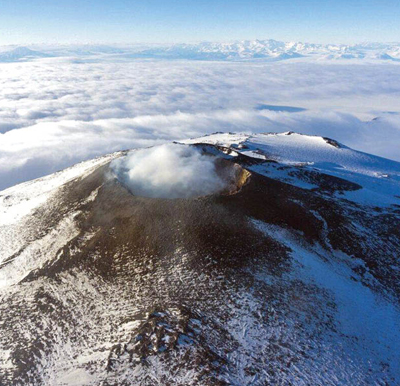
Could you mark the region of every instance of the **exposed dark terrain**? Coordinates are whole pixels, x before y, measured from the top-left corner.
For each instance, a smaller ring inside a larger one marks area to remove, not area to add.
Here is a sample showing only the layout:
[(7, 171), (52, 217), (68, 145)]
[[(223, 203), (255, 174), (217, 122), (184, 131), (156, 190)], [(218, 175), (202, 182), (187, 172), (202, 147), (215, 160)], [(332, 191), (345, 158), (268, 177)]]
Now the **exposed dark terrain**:
[[(0, 234), (11, 246), (0, 270), (15, 280), (0, 289), (0, 385), (396, 385), (400, 380), (399, 327), (400, 271), (400, 203), (387, 206), (363, 204), (349, 198), (348, 193), (356, 194), (365, 188), (359, 183), (326, 173), (316, 168), (284, 164), (273, 158), (258, 158), (244, 151), (252, 145), (233, 146), (201, 143), (194, 145), (205, 153), (218, 156), (221, 170), (236, 168), (229, 189), (218, 194), (190, 199), (163, 199), (134, 196), (110, 171), (110, 160), (106, 160), (59, 186), (42, 205)], [(29, 262), (29, 269), (22, 268), (29, 256), (41, 264)], [(339, 148), (327, 141), (327, 146)]]

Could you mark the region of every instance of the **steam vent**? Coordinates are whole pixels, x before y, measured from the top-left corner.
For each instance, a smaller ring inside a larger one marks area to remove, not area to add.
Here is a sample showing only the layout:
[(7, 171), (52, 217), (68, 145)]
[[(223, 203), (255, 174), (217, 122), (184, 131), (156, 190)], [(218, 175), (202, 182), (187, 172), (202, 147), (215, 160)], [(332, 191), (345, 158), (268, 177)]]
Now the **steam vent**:
[(237, 164), (208, 152), (206, 147), (177, 144), (170, 144), (147, 149), (142, 149), (131, 152), (111, 163), (111, 168), (119, 182), (135, 196), (172, 199), (177, 198), (196, 198), (216, 194), (228, 195), (237, 193), (248, 180), (250, 173)]

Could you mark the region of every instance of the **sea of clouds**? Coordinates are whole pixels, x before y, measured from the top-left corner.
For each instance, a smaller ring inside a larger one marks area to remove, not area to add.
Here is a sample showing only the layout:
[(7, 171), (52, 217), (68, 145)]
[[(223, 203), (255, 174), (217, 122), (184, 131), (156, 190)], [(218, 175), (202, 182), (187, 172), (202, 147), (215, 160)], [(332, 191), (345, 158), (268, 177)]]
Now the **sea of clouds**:
[[(117, 150), (145, 147), (218, 131), (269, 132), (293, 131), (330, 137), (356, 149), (400, 161), (400, 64), (358, 64), (293, 62), (260, 63), (248, 62), (234, 63), (181, 61), (80, 59), (76, 58), (49, 58), (28, 62), (0, 64), (0, 190), (20, 182), (46, 175), (80, 161)], [(305, 111), (291, 112), (286, 108), (273, 108), (268, 105), (302, 107)]]

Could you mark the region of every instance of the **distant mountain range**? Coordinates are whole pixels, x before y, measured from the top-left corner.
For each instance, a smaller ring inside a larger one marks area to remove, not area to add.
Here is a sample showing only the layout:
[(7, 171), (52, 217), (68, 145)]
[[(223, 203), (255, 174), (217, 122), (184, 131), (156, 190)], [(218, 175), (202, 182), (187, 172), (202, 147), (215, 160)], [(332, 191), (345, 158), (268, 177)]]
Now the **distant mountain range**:
[(274, 61), (298, 59), (325, 60), (374, 60), (395, 62), (400, 60), (400, 43), (366, 43), (350, 45), (336, 44), (319, 44), (295, 42), (285, 42), (269, 39), (267, 40), (247, 40), (228, 43), (203, 42), (194, 44), (146, 45), (92, 45), (44, 46), (28, 48), (24, 47), (18, 47), (12, 50), (3, 49), (0, 53), (0, 62), (14, 62), (54, 56), (86, 56), (118, 57), (124, 59), (167, 59), (241, 61), (255, 60), (260, 61)]
[(339, 59), (363, 59), (400, 60), (400, 44), (375, 44), (339, 45), (328, 45), (304, 43), (297, 43), (291, 42), (287, 43), (270, 39), (266, 40), (243, 41), (231, 43), (211, 43), (207, 42), (196, 44), (178, 44), (165, 47), (157, 47), (139, 52), (142, 56), (194, 59), (249, 60), (259, 59), (282, 60), (311, 57), (330, 60)]
[(42, 58), (49, 57), (53, 56), (53, 55), (33, 50), (30, 49), (26, 47), (17, 47), (15, 49), (3, 52), (0, 52), (0, 62), (11, 62), (26, 61), (32, 59)]

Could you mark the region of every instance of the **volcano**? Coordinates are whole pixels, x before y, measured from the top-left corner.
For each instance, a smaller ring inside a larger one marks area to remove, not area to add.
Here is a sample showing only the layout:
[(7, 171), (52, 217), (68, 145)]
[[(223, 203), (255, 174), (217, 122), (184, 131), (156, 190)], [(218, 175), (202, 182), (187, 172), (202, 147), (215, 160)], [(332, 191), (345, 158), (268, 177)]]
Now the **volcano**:
[[(135, 186), (123, 179), (114, 165), (123, 163), (127, 176), (132, 165), (123, 161), (139, 150), (119, 152), (81, 163), (63, 171), (0, 191), (0, 385), (305, 385), (397, 385), (400, 381), (400, 163), (352, 150), (332, 139), (289, 133), (244, 134), (219, 133), (174, 144), (207, 159), (210, 169), (222, 182), (216, 189), (195, 191), (187, 197), (150, 194), (135, 189), (148, 175), (135, 172)], [(199, 172), (175, 181), (190, 181), (191, 187), (202, 177)], [(181, 170), (172, 164), (167, 168), (174, 182)], [(159, 170), (166, 165), (163, 160), (151, 170)]]

